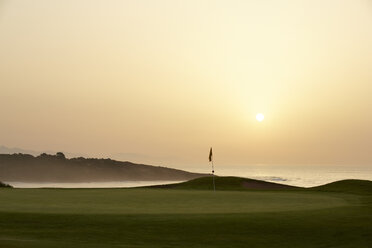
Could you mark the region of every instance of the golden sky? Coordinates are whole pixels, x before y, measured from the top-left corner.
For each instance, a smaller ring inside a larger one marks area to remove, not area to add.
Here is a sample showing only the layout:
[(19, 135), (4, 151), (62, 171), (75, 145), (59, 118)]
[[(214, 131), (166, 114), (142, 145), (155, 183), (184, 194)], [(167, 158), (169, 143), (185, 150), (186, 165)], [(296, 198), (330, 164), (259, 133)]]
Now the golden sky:
[[(206, 164), (210, 145), (214, 147), (215, 162), (222, 165), (240, 165), (256, 163), (289, 164), (372, 164), (372, 2), (368, 0), (283, 0), (279, 1), (259, 0), (243, 1), (163, 0), (151, 1), (62, 0), (0, 1), (0, 145), (13, 146), (36, 150), (52, 150), (85, 154), (95, 157), (104, 157), (119, 153), (132, 153), (144, 158), (142, 162), (185, 167)], [(255, 120), (256, 113), (263, 113), (266, 119), (261, 122)]]

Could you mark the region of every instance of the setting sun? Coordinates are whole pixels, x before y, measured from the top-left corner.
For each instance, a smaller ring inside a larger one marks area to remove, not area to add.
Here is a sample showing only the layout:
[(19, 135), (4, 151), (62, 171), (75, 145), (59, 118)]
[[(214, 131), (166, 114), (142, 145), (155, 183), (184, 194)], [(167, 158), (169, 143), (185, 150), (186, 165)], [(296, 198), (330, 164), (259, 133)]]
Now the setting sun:
[(262, 122), (264, 119), (264, 115), (262, 113), (258, 113), (256, 116), (257, 121)]

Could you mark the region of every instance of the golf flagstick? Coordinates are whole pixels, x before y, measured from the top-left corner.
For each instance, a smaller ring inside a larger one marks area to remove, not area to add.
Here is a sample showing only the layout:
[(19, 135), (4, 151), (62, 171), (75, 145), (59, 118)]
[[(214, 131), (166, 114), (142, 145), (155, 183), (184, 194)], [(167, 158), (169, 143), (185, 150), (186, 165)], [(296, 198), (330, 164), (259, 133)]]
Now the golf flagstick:
[(212, 167), (213, 187), (215, 193), (215, 180), (214, 176), (215, 178), (214, 172), (214, 168), (213, 157), (212, 146), (210, 149), (209, 158), (209, 162), (213, 163), (212, 164)]

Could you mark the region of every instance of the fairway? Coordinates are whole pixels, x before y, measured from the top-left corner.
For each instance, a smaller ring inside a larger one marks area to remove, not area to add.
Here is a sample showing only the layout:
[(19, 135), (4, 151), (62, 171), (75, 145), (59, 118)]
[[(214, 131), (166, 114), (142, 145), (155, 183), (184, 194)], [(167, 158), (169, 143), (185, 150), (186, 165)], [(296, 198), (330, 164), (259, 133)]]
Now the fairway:
[(0, 191), (0, 211), (5, 212), (32, 213), (84, 214), (204, 214), (219, 213), (223, 214), (232, 213), (271, 212), (296, 211), (346, 206), (353, 202), (357, 201), (357, 197), (347, 196), (340, 197), (338, 194), (330, 194), (295, 192), (241, 192), (227, 191), (219, 192), (188, 190), (133, 189), (9, 189)]
[(369, 234), (372, 230), (369, 197), (354, 194), (308, 191), (227, 191), (181, 190), (141, 188), (137, 189), (0, 189), (0, 247), (230, 247), (326, 247), (330, 246), (341, 247), (366, 247), (371, 240)]

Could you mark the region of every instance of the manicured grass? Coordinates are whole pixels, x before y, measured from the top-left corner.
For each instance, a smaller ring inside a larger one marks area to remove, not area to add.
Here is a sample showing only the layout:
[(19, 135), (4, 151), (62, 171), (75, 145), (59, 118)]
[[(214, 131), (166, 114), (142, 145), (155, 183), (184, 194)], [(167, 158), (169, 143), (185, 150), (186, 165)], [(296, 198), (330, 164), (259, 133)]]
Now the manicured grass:
[(146, 188), (142, 189), (0, 189), (0, 247), (41, 247), (98, 247), (244, 247), (369, 247), (372, 242), (372, 194), (347, 194), (340, 192), (329, 192), (325, 189), (295, 191), (291, 190), (271, 191), (224, 191), (182, 190)]
[(296, 211), (314, 209), (348, 206), (350, 201), (355, 202), (359, 198), (351, 196), (345, 196), (341, 197), (337, 194), (331, 194), (292, 192), (252, 192), (226, 191), (220, 192), (184, 190), (156, 189), (13, 189), (0, 191), (0, 212), (35, 213), (80, 214), (200, 214), (223, 213), (236, 213)]
[(339, 192), (355, 194), (363, 195), (367, 195), (372, 194), (372, 183), (371, 181), (363, 180), (358, 180), (352, 179), (354, 180), (343, 180), (312, 188), (312, 190), (326, 191), (329, 192)]

